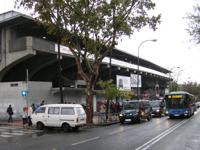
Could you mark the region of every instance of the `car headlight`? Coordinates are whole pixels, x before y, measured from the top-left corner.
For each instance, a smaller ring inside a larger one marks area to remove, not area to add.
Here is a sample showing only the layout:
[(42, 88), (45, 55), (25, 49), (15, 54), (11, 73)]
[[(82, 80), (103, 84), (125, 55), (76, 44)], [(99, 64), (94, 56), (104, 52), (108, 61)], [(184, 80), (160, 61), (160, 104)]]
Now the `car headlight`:
[(185, 113), (189, 113), (187, 109), (185, 112)]
[(119, 114), (120, 117), (124, 116), (122, 115), (124, 114)]
[(156, 112), (159, 112), (161, 110), (157, 109)]

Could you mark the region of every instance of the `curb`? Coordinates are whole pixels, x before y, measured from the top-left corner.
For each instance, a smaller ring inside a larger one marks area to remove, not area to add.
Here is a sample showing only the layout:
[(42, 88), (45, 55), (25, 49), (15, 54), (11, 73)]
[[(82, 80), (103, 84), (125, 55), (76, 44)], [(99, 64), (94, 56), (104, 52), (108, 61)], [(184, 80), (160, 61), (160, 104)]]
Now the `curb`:
[[(109, 126), (114, 124), (118, 124), (120, 122), (118, 121), (112, 121), (114, 122), (109, 122), (98, 124), (87, 124), (83, 127), (87, 128), (91, 128), (105, 126)], [(23, 127), (22, 121), (21, 120), (19, 121), (14, 121), (11, 123), (6, 122), (8, 121), (2, 121), (4, 122), (0, 121), (0, 125), (14, 126), (18, 126)]]

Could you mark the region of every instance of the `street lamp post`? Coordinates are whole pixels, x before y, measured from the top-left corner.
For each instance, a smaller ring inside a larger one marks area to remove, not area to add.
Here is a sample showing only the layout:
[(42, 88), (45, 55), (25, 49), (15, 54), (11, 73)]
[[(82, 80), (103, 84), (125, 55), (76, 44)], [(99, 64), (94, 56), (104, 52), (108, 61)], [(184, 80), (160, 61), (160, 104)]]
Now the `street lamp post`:
[(140, 63), (139, 65), (140, 61), (139, 63), (140, 57), (139, 52), (140, 48), (144, 43), (149, 41), (154, 42), (158, 41), (156, 40), (158, 39), (149, 39), (151, 40), (146, 40), (142, 41), (138, 47), (138, 51), (137, 64), (137, 96), (139, 99), (139, 76), (140, 72), (139, 74), (140, 69), (139, 71), (139, 67)]
[(182, 69), (178, 71), (177, 76), (177, 78), (176, 81), (178, 85), (178, 81), (180, 74), (181, 76), (181, 73), (183, 70)]

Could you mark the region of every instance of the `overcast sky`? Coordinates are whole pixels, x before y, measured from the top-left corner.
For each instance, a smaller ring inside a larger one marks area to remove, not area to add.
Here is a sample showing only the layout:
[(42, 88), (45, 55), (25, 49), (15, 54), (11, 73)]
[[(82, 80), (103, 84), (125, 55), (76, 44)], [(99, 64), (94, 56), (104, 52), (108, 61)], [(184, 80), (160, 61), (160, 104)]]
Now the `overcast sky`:
[[(137, 56), (138, 47), (142, 41), (147, 40), (153, 39), (157, 39), (157, 42), (146, 42), (141, 46), (139, 50), (140, 54), (140, 57), (148, 60), (163, 67), (171, 70), (174, 72), (173, 77), (180, 83), (189, 81), (196, 82), (200, 83), (200, 46), (195, 45), (194, 43), (190, 42), (191, 38), (188, 34), (185, 29), (187, 28), (187, 23), (184, 17), (186, 17), (186, 13), (192, 12), (194, 4), (195, 4), (195, 0), (153, 0), (156, 4), (156, 8), (153, 12), (162, 14), (161, 23), (158, 28), (155, 32), (146, 28), (142, 29), (141, 31), (136, 33), (130, 38), (125, 38), (121, 41), (117, 47), (118, 48), (124, 51), (127, 51)], [(0, 13), (11, 10), (14, 10), (14, 0), (1, 0)], [(16, 11), (22, 12), (26, 12), (21, 9)]]
[(185, 29), (188, 27), (186, 18), (186, 13), (193, 12), (193, 7), (195, 4), (195, 0), (152, 0), (156, 3), (156, 7), (155, 11), (162, 14), (161, 23), (158, 27), (158, 29), (154, 32), (146, 28), (137, 33), (134, 34), (131, 39), (125, 38), (118, 46), (120, 49), (127, 50), (137, 56), (138, 47), (142, 41), (150, 39), (157, 39), (157, 42), (146, 42), (140, 47), (139, 52), (141, 57), (168, 69), (174, 71), (173, 77), (177, 80), (178, 78), (178, 82), (181, 83), (189, 81), (196, 82), (200, 83), (200, 47), (194, 44), (194, 42), (190, 42), (191, 38)]

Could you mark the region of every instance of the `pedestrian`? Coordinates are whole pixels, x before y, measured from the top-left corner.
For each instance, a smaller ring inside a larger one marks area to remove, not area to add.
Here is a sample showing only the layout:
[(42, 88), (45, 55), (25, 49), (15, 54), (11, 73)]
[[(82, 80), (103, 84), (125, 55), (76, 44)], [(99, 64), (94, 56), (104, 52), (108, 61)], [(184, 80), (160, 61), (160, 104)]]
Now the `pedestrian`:
[(40, 106), (44, 105), (44, 101), (43, 99), (40, 105)]
[(25, 107), (24, 106), (23, 111), (22, 117), (23, 127), (27, 124), (27, 107)]
[(11, 105), (9, 105), (8, 109), (7, 107), (7, 112), (9, 116), (8, 121), (8, 122), (12, 122), (13, 120), (12, 121), (13, 110)]
[(31, 108), (32, 106), (32, 110), (34, 113), (36, 108), (34, 103), (32, 103)]
[(33, 112), (32, 106), (31, 105), (28, 109), (28, 118), (27, 116), (28, 127), (31, 127), (32, 125), (32, 123), (31, 116)]

